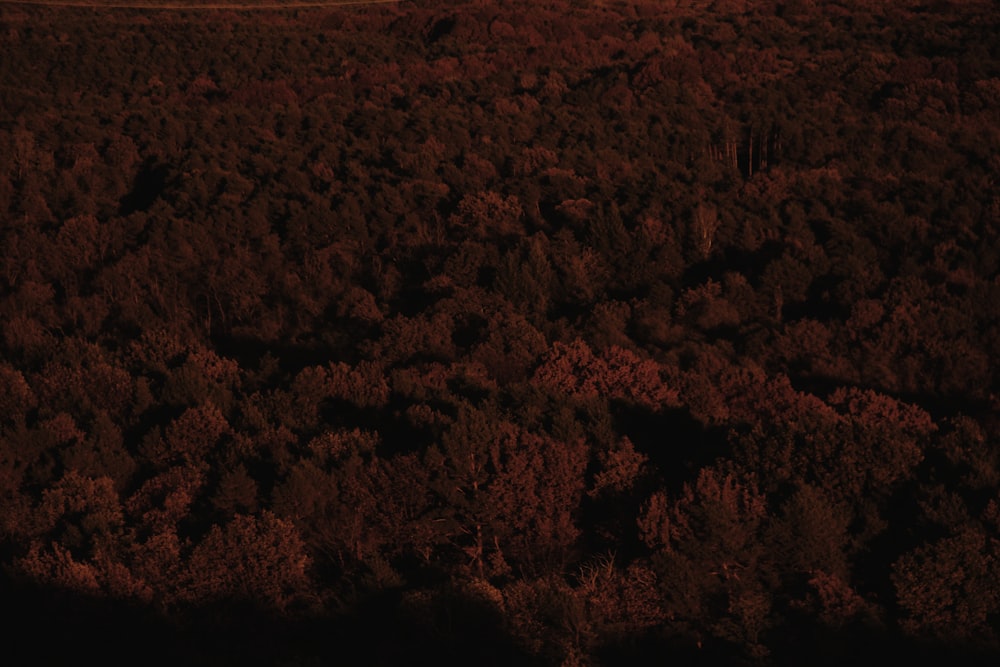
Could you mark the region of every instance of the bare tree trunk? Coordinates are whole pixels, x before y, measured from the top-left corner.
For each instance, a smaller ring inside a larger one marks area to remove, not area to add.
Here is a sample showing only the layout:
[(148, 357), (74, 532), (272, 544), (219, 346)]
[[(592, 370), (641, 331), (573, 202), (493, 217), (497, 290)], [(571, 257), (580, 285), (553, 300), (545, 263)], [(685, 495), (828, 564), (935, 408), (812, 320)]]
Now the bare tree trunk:
[(703, 258), (709, 258), (713, 246), (714, 236), (719, 226), (717, 213), (714, 207), (700, 203), (693, 211), (692, 226), (692, 239), (696, 249)]

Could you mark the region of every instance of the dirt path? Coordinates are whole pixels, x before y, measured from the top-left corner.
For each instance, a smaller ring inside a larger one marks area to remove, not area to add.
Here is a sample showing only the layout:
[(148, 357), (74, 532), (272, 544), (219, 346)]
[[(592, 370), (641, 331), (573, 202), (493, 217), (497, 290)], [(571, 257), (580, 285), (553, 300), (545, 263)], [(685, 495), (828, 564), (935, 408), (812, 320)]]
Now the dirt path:
[(9, 5), (40, 7), (56, 7), (77, 8), (187, 11), (208, 10), (236, 10), (240, 11), (323, 8), (333, 8), (343, 6), (373, 5), (398, 3), (403, 0), (330, 0), (277, 2), (272, 0), (256, 3), (234, 2), (229, 3), (221, 2), (200, 3), (193, 1), (189, 3), (177, 2), (121, 2), (113, 0), (109, 2), (100, 2), (81, 0), (0, 0), (0, 6)]

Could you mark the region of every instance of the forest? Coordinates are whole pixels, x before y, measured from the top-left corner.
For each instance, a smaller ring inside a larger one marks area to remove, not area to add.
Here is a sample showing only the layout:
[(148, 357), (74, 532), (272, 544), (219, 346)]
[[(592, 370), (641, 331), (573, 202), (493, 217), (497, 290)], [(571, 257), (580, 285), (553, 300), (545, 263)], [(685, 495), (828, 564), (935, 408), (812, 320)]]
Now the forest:
[(599, 667), (618, 665), (887, 665), (927, 660), (994, 666), (1000, 658), (1000, 254), (1000, 12), (991, 0), (411, 0), (340, 8), (177, 11), (0, 3), (0, 591), (4, 664), (193, 666), (460, 665)]

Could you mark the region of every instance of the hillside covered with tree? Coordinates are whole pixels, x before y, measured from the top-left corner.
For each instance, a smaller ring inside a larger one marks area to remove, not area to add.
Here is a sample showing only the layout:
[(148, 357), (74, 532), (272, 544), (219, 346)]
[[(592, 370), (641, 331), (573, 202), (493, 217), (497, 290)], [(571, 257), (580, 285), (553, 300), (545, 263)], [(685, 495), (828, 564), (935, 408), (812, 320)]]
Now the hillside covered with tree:
[(968, 664), (1000, 658), (1000, 70), (1000, 13), (991, 1), (891, 2), (437, 1), (337, 9), (199, 12), (0, 6), (0, 596), (13, 618), (4, 652), (18, 664), (57, 664), (91, 654), (116, 664), (197, 665), (454, 665), (877, 664), (929, 656)]

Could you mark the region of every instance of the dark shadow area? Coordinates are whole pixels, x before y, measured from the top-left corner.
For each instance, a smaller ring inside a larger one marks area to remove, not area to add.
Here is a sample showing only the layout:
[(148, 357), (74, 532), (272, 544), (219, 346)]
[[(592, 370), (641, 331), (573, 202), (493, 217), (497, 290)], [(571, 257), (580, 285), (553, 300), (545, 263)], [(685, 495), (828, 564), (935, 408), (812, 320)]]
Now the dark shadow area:
[(850, 316), (849, 306), (840, 303), (832, 296), (841, 282), (840, 278), (829, 274), (815, 277), (809, 285), (806, 299), (802, 301), (787, 303), (782, 310), (782, 316), (790, 320), (812, 319), (820, 322), (839, 322), (846, 321)]
[(793, 619), (782, 628), (781, 636), (775, 639), (768, 664), (780, 666), (811, 665), (818, 667), (882, 667), (886, 665), (909, 665), (922, 664), (970, 667), (984, 667), (1000, 664), (1000, 652), (983, 647), (976, 647), (963, 642), (953, 642), (908, 636), (894, 630), (858, 624), (836, 629), (817, 623), (814, 619), (802, 618), (797, 620)]
[(397, 454), (418, 453), (426, 450), (433, 443), (433, 434), (429, 429), (414, 425), (404, 416), (408, 402), (392, 396), (389, 405), (384, 407), (359, 407), (347, 399), (325, 399), (321, 406), (321, 419), (327, 428), (346, 431), (356, 428), (366, 432), (377, 432), (379, 436), (379, 456), (389, 458)]
[(136, 176), (131, 189), (119, 202), (119, 215), (126, 216), (138, 211), (147, 211), (162, 194), (166, 185), (169, 169), (166, 165), (147, 160)]
[(92, 658), (105, 665), (147, 664), (151, 667), (202, 664), (191, 660), (178, 629), (154, 613), (136, 606), (13, 582), (5, 576), (1, 584), (4, 625), (3, 663), (11, 667), (34, 665), (62, 666), (83, 664)]
[(307, 367), (324, 366), (332, 362), (344, 361), (350, 363), (357, 362), (356, 355), (339, 355), (342, 350), (333, 348), (318, 341), (297, 343), (277, 343), (256, 339), (246, 335), (213, 333), (212, 342), (217, 353), (224, 357), (236, 360), (243, 368), (258, 368), (262, 359), (271, 358), (276, 360), (278, 371), (293, 377)]
[(156, 667), (281, 667), (327, 665), (352, 665), (362, 667), (387, 667), (399, 665), (438, 665), (527, 666), (542, 664), (518, 648), (504, 630), (502, 619), (494, 607), (461, 593), (436, 591), (420, 607), (405, 603), (397, 592), (372, 597), (347, 613), (283, 618), (243, 603), (208, 605), (185, 613), (183, 619), (170, 619), (140, 606), (13, 582), (5, 577), (1, 587), (5, 619), (3, 664), (12, 667), (43, 665), (50, 667), (96, 663), (106, 667), (145, 665)]
[(692, 416), (689, 410), (683, 408), (669, 409), (654, 413), (633, 404), (615, 402), (612, 406), (617, 431), (630, 439), (637, 450), (645, 454), (656, 469), (661, 482), (669, 493), (675, 493), (679, 491), (683, 483), (693, 481), (697, 476), (697, 472), (728, 453), (729, 447), (726, 429), (707, 427)]
[(641, 637), (626, 637), (604, 643), (594, 653), (602, 666), (628, 665), (632, 667), (650, 667), (667, 664), (679, 667), (797, 667), (805, 665), (813, 667), (884, 667), (888, 665), (952, 665), (966, 667), (989, 667), (1000, 663), (1000, 655), (997, 651), (956, 642), (952, 643), (904, 636), (899, 633), (879, 628), (859, 626), (836, 629), (819, 625), (814, 620), (803, 619), (780, 627), (771, 634), (778, 635), (766, 640), (770, 652), (761, 657), (749, 656), (739, 645), (708, 641), (699, 644), (691, 639), (660, 637), (654, 631)]
[(432, 44), (449, 35), (454, 29), (457, 22), (453, 16), (437, 20), (428, 30), (425, 38), (427, 44)]
[(752, 284), (756, 283), (767, 266), (782, 255), (786, 247), (781, 241), (767, 241), (752, 251), (733, 246), (726, 247), (722, 251), (714, 253), (710, 258), (694, 263), (687, 267), (681, 279), (681, 287), (696, 287), (703, 284), (710, 278), (717, 281), (727, 272), (733, 272), (741, 274)]
[(849, 388), (864, 390), (870, 390), (919, 407), (927, 412), (936, 423), (961, 415), (976, 417), (988, 414), (991, 410), (989, 402), (986, 398), (975, 396), (929, 392), (895, 391), (882, 386), (872, 385), (863, 385), (840, 378), (792, 372), (788, 375), (792, 385), (795, 390), (812, 394), (826, 400), (836, 389)]

